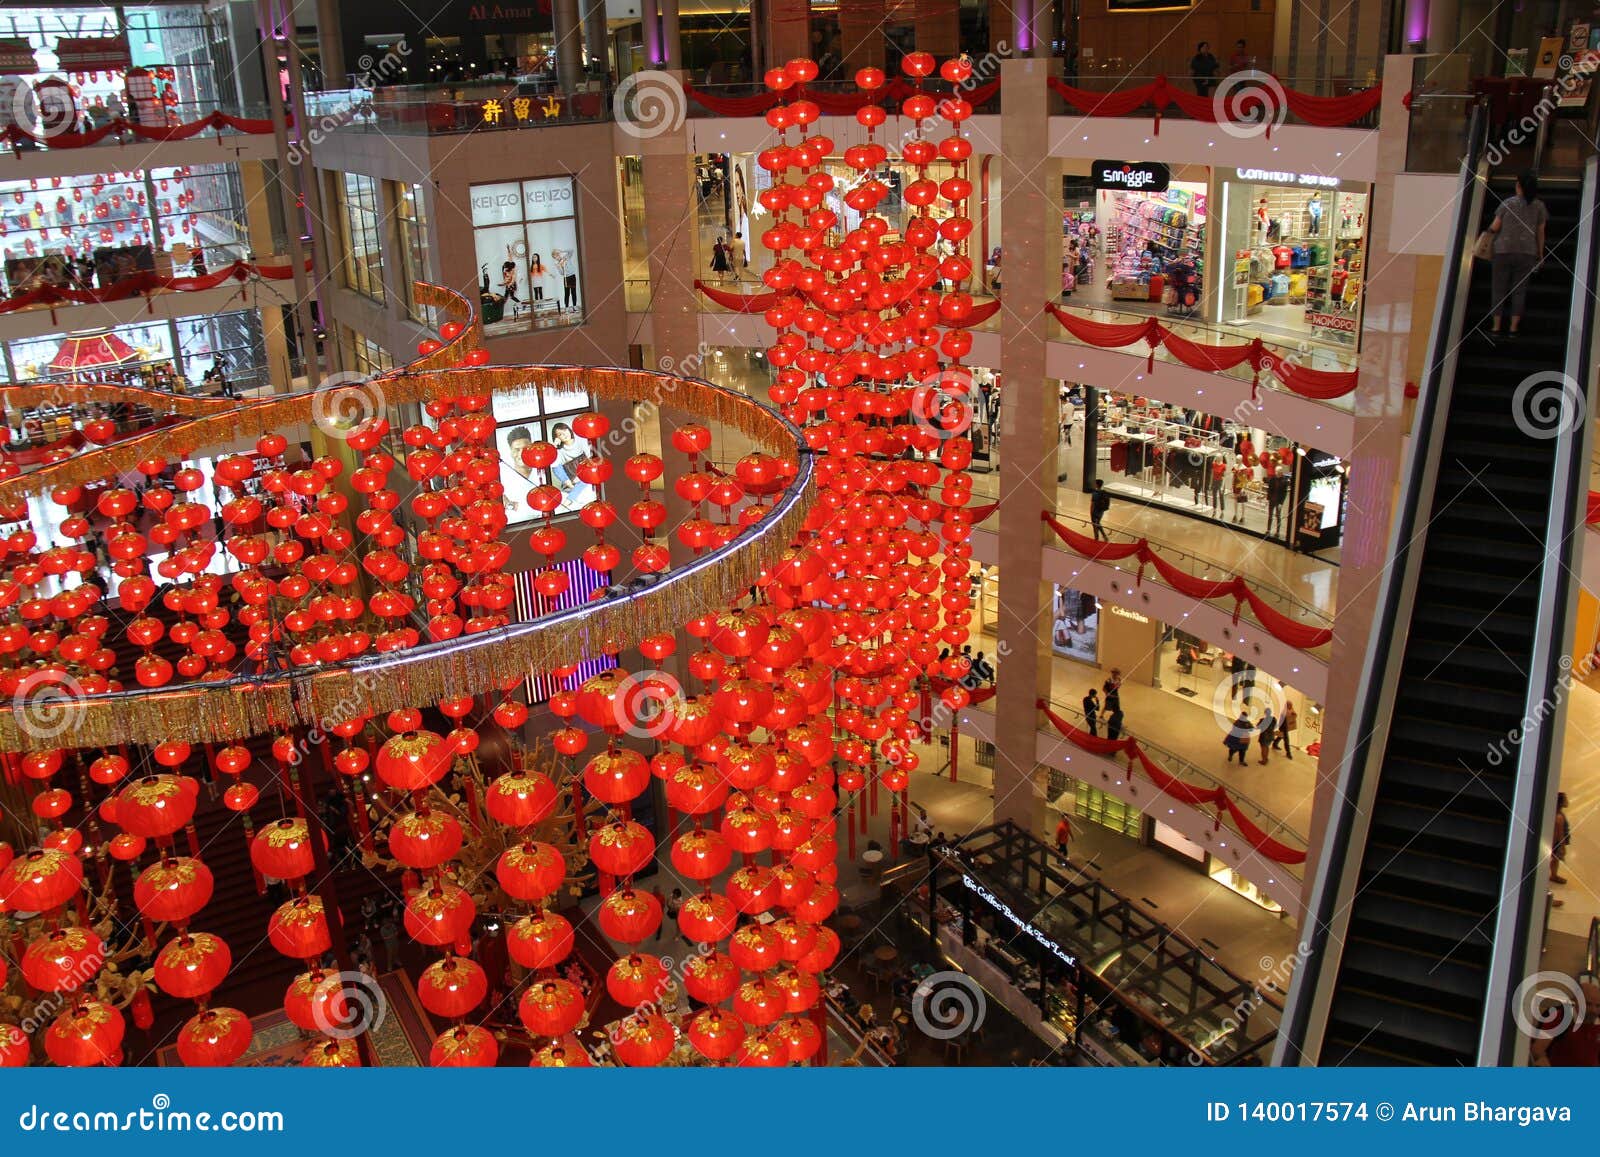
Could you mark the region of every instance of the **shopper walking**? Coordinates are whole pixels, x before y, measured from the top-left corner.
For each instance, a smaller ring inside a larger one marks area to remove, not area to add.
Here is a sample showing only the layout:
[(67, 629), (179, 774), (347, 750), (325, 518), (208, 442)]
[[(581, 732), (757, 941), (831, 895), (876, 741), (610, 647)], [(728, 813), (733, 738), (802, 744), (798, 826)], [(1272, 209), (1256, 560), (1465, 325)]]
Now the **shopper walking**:
[(1255, 58), (1248, 53), (1246, 40), (1242, 38), (1236, 41), (1235, 49), (1229, 60), (1229, 71), (1235, 73), (1250, 70), (1255, 67)]
[(1258, 724), (1258, 742), (1260, 750), (1259, 764), (1264, 765), (1268, 764), (1268, 753), (1276, 737), (1278, 726), (1278, 722), (1269, 704)]
[(1108, 708), (1106, 714), (1106, 738), (1113, 741), (1122, 738), (1124, 715), (1119, 703)]
[(1286, 758), (1292, 759), (1292, 743), (1293, 733), (1297, 726), (1297, 714), (1292, 703), (1286, 705), (1284, 714), (1279, 723), (1275, 746), (1281, 746)]
[(1120, 710), (1120, 687), (1122, 680), (1121, 668), (1113, 667), (1102, 684), (1102, 692), (1105, 711)]
[(1237, 718), (1233, 721), (1223, 742), (1228, 753), (1225, 762), (1231, 763), (1236, 754), (1241, 765), (1246, 765), (1250, 734), (1255, 730), (1245, 710), (1241, 710)]
[(1537, 176), (1530, 170), (1517, 177), (1515, 195), (1501, 203), (1488, 230), (1493, 233), (1491, 333), (1500, 334), (1503, 320), (1509, 321), (1509, 335), (1517, 335), (1525, 311), (1528, 281), (1544, 257), (1549, 209), (1538, 196)]
[[(1566, 885), (1568, 880), (1560, 875), (1560, 865), (1564, 861), (1570, 842), (1570, 822), (1566, 813), (1567, 799), (1565, 793), (1558, 793), (1552, 831), (1552, 850), (1549, 879), (1552, 884)], [(1555, 899), (1551, 902), (1558, 907), (1564, 905), (1564, 900)]]
[(1082, 700), (1082, 708), (1088, 732), (1092, 736), (1098, 736), (1097, 723), (1100, 710), (1100, 705), (1096, 691), (1092, 686)]
[(1058, 853), (1063, 860), (1068, 859), (1068, 847), (1072, 832), (1070, 824), (1066, 816), (1062, 814), (1055, 829), (1055, 845)]
[(1201, 41), (1191, 62), (1191, 74), (1196, 94), (1202, 97), (1207, 97), (1217, 84), (1215, 78), (1220, 68), (1220, 63), (1212, 52), (1208, 41)]
[(1110, 541), (1103, 527), (1102, 521), (1111, 504), (1110, 494), (1105, 490), (1103, 480), (1096, 478), (1091, 496), (1090, 511), (1094, 538), (1098, 541)]
[(718, 274), (720, 280), (726, 280), (731, 268), (729, 249), (723, 237), (718, 236), (713, 247), (710, 267), (712, 271)]

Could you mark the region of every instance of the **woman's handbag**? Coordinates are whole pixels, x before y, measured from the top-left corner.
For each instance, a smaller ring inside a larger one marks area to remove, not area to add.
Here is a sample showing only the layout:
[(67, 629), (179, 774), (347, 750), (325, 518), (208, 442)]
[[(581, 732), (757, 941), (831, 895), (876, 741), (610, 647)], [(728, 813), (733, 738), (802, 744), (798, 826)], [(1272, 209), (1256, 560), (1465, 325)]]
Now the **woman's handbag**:
[(1491, 259), (1493, 254), (1493, 232), (1484, 229), (1478, 236), (1473, 247), (1473, 258), (1486, 260)]

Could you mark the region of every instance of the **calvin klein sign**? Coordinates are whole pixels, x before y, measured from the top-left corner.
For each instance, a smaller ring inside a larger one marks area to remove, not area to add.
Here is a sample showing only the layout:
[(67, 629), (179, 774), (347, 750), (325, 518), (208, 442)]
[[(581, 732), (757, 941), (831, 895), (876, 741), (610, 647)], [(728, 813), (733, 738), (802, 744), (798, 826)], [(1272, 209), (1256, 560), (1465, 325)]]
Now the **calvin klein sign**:
[(1123, 190), (1145, 192), (1161, 192), (1169, 188), (1170, 172), (1167, 165), (1157, 162), (1133, 162), (1110, 160), (1095, 160), (1092, 169), (1094, 187), (1098, 189)]

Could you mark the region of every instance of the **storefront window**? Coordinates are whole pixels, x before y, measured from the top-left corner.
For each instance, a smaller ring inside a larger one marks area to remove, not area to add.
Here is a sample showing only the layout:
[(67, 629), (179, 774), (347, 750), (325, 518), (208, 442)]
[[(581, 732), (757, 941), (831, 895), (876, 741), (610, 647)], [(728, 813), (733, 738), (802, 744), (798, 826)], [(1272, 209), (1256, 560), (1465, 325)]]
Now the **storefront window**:
[(1369, 209), (1368, 186), (1335, 178), (1239, 168), (1221, 180), (1225, 225), (1224, 252), (1231, 265), (1227, 289), (1218, 297), (1219, 321), (1246, 328), (1258, 336), (1355, 349), (1359, 331)]
[(1095, 665), (1099, 664), (1099, 604), (1093, 595), (1060, 585), (1054, 587), (1051, 645), (1055, 654)]
[(132, 273), (189, 274), (242, 257), (243, 201), (234, 166), (187, 166), (78, 175), (61, 178), (0, 181), (0, 245), (7, 293), (13, 296), (46, 283), (76, 289), (106, 289)]
[(397, 183), (395, 189), (402, 272), (405, 281), (404, 292), (410, 316), (415, 320), (422, 320), (422, 313), (415, 300), (414, 282), (431, 280), (428, 268), (428, 245), (426, 209), (423, 186), (412, 183)]
[(649, 309), (651, 297), (648, 239), (644, 204), (642, 158), (634, 154), (617, 158), (618, 194), (622, 210), (619, 219), (623, 251), (625, 304), (629, 312), (642, 312)]
[(480, 267), (480, 292), (485, 329), (490, 333), (580, 324), (583, 310), (576, 212), (576, 181), (569, 176), (472, 186), (471, 195), (476, 260)]
[(1064, 180), (1062, 297), (1073, 304), (1138, 313), (1190, 316), (1198, 309), (1202, 293), (1208, 198), (1206, 184), (1175, 180), (1163, 191), (1096, 190), (1084, 177)]
[[(1131, 394), (1085, 389), (1083, 394), (1092, 401), (1085, 416), (1086, 453), (1093, 456), (1089, 480), (1102, 479), (1112, 495), (1228, 524), (1309, 552), (1337, 546), (1342, 518), (1344, 464), (1334, 457), (1304, 448), (1281, 436), (1222, 417)], [(1307, 510), (1315, 507), (1315, 533), (1303, 523)]]
[(387, 352), (363, 334), (348, 327), (342, 327), (343, 343), (347, 363), (351, 369), (358, 373), (370, 376), (385, 372), (393, 367), (393, 363)]
[(340, 213), (344, 233), (345, 251), (342, 264), (344, 285), (380, 303), (385, 300), (381, 238), (382, 209), (378, 181), (373, 177), (350, 173), (341, 174), (338, 186)]
[(1138, 807), (1079, 781), (1072, 781), (1073, 797), (1073, 812), (1075, 816), (1134, 839), (1140, 839), (1143, 830), (1144, 816)]
[(191, 316), (174, 321), (127, 325), (9, 342), (3, 351), (14, 381), (25, 383), (74, 380), (113, 382), (179, 391), (210, 390), (209, 372), (219, 369), (236, 385), (252, 384), (265, 359), (259, 312), (251, 309), (217, 315)]

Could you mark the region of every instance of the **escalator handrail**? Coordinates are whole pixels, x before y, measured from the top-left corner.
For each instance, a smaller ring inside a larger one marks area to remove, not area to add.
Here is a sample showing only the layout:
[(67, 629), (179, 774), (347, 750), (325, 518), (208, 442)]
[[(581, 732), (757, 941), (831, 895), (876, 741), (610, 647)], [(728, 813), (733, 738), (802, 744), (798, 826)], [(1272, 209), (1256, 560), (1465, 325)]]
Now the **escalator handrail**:
[(1301, 957), (1288, 997), (1272, 1063), (1281, 1067), (1318, 1064), (1351, 905), (1364, 852), (1371, 810), (1396, 695), (1404, 648), (1397, 644), (1413, 604), (1450, 402), (1473, 269), (1472, 250), (1487, 185), (1487, 165), (1483, 158), (1487, 132), (1487, 113), (1481, 100), (1473, 106), (1459, 180), (1456, 215), (1430, 334), (1424, 378), (1402, 466), (1399, 496), (1389, 535), (1388, 566), (1381, 580), (1362, 674), (1358, 683), (1349, 753), (1337, 769), (1336, 799), (1315, 858), (1306, 866), (1314, 875), (1312, 894), (1302, 922)]
[[(1556, 423), (1552, 496), (1544, 538), (1551, 551), (1542, 567), (1527, 692), (1510, 815), (1512, 824), (1492, 938), (1485, 1017), (1480, 1034), (1478, 1064), (1502, 1066), (1527, 1063), (1529, 1040), (1517, 1027), (1514, 993), (1525, 977), (1538, 970), (1541, 939), (1533, 932), (1537, 914), (1544, 913), (1551, 826), (1559, 783), (1571, 661), (1567, 652), (1575, 633), (1577, 601), (1572, 592), (1581, 571), (1582, 537), (1585, 533), (1589, 460), (1593, 435), (1594, 309), (1598, 249), (1594, 226), (1600, 158), (1591, 156), (1585, 164), (1578, 220), (1578, 247), (1573, 273), (1562, 382), (1550, 383), (1562, 392)], [(1540, 379), (1531, 375), (1519, 390)]]

